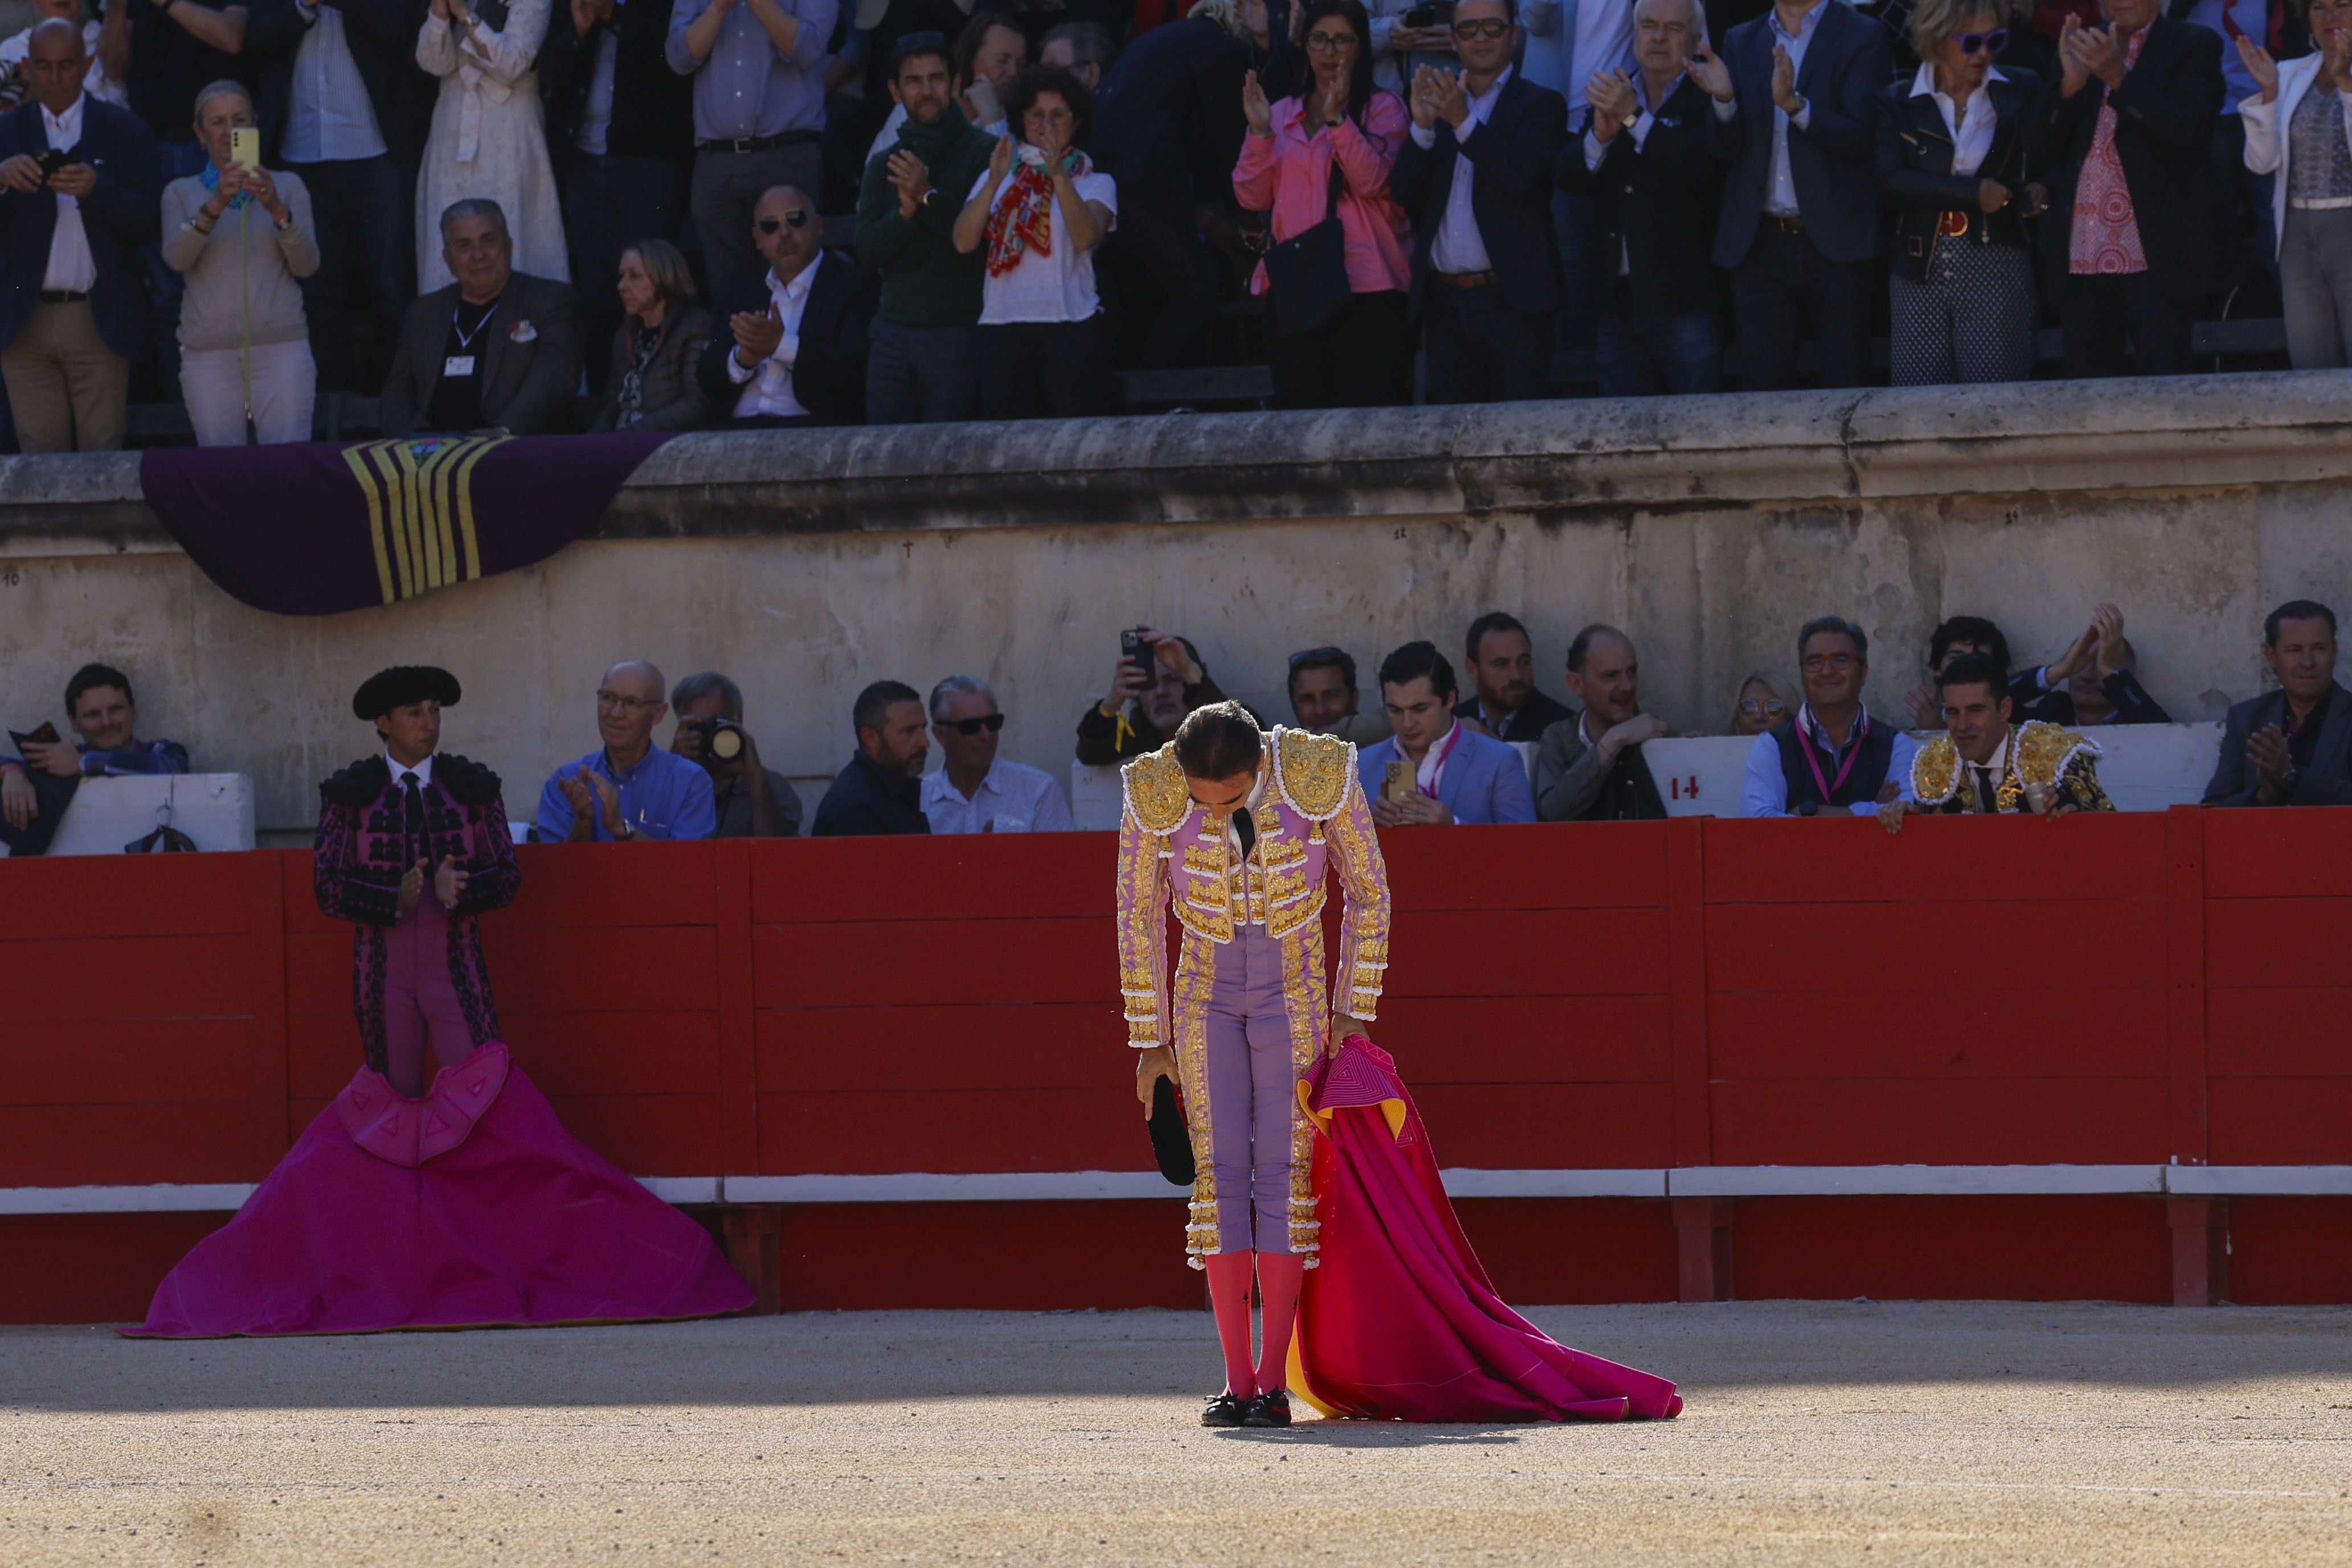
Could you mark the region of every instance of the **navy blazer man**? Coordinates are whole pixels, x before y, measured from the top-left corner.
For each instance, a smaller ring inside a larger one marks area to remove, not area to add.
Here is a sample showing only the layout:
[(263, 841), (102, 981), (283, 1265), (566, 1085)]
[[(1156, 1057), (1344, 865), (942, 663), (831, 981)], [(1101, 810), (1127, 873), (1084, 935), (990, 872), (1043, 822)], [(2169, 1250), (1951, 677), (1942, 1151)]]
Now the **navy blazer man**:
[[(721, 427), (751, 428), (787, 425), (856, 425), (864, 423), (870, 327), (878, 303), (879, 279), (838, 251), (819, 251), (799, 325), (796, 355), (792, 366), (792, 395), (809, 413), (787, 418), (760, 413), (738, 418), (735, 413), (758, 370), (740, 382), (730, 375), (729, 361), (738, 348), (728, 318), (722, 318), (708, 344), (697, 371), (701, 389)], [(737, 300), (735, 313), (757, 315), (771, 309), (770, 273), (762, 271), (752, 293)]]
[[(1507, 65), (1516, 26), (1496, 40), (1475, 36), (1456, 42), (1471, 75), (1490, 62), (1500, 69), (1485, 91), (1473, 94), (1464, 83), (1459, 130), (1446, 113), (1425, 107), (1417, 112), (1391, 175), (1391, 192), (1409, 213), (1413, 231), (1413, 293), (1427, 329), (1428, 402), (1433, 404), (1531, 399), (1549, 394), (1553, 313), (1562, 302), (1560, 257), (1550, 204), (1550, 171), (1567, 140), (1567, 105), (1563, 95), (1524, 79)], [(1465, 267), (1447, 223), (1464, 215), (1452, 210), (1462, 161), (1469, 163), (1468, 215), (1486, 266)], [(1464, 0), (1454, 12), (1457, 26), (1509, 19), (1504, 0)]]
[[(1713, 144), (1729, 164), (1714, 248), (1717, 264), (1732, 270), (1741, 356), (1750, 385), (1769, 391), (1793, 386), (1798, 377), (1798, 318), (1801, 308), (1819, 341), (1824, 385), (1861, 385), (1868, 376), (1868, 327), (1878, 287), (1874, 264), (1881, 245), (1874, 101), (1890, 75), (1885, 28), (1835, 0), (1816, 0), (1802, 11), (1786, 0), (1761, 16), (1732, 28), (1721, 48), (1731, 97), (1710, 86), (1717, 100), (1708, 122)], [(1792, 117), (1775, 100), (1776, 49), (1794, 61)]]
[[(76, 199), (95, 272), (86, 290), (46, 290), (58, 213), (58, 194), (44, 183), (28, 191), (0, 183), (0, 256), (5, 256), (5, 274), (0, 276), (0, 351), (16, 343), (39, 312), (62, 312), (54, 330), (44, 330), (45, 354), (74, 353), (74, 340), (96, 331), (89, 350), (103, 350), (121, 361), (105, 408), (77, 396), (73, 408), (79, 440), (68, 435), (62, 409), (27, 408), (29, 388), (14, 398), (24, 450), (103, 449), (121, 445), (129, 362), (142, 356), (148, 344), (149, 297), (142, 247), (159, 238), (161, 183), (152, 134), (137, 115), (88, 95), (77, 76), (61, 118), (79, 117), (79, 132), (65, 162), (90, 168), (94, 185)], [(0, 167), (17, 158), (37, 160), (50, 145), (37, 80), (35, 98), (0, 119)]]

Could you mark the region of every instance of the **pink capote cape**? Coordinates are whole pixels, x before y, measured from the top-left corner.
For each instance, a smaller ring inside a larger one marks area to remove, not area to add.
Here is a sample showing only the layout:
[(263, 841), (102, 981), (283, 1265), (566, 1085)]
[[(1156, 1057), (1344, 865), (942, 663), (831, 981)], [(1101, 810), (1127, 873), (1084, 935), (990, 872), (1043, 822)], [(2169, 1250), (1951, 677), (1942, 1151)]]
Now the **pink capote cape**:
[(1311, 1168), (1321, 1225), (1319, 1266), (1306, 1275), (1289, 1367), (1289, 1387), (1324, 1415), (1429, 1422), (1672, 1418), (1684, 1404), (1670, 1381), (1557, 1343), (1500, 1300), (1457, 1223), (1423, 1124), (1391, 1057), (1362, 1036), (1350, 1036), (1337, 1057), (1318, 1061), (1298, 1089), (1318, 1129)]
[(423, 1099), (408, 1100), (363, 1066), (225, 1228), (201, 1241), (159, 1285), (143, 1327), (121, 1331), (134, 1337), (199, 1337), (378, 1332), (383, 1330), (680, 1319), (730, 1312), (751, 1305), (754, 1295), (700, 1227), (566, 1133), (547, 1101), (495, 1041), (440, 1072)]

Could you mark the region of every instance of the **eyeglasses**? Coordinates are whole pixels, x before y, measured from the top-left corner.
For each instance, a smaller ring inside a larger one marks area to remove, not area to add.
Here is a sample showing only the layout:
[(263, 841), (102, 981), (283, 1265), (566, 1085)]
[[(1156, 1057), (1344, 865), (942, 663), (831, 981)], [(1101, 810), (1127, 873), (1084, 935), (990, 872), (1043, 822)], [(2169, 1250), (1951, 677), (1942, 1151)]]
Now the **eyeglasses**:
[(1808, 655), (1801, 659), (1801, 666), (1806, 673), (1814, 674), (1833, 671), (1842, 673), (1854, 667), (1856, 660), (1853, 654), (1842, 653), (1830, 654)]
[(1293, 672), (1306, 664), (1338, 664), (1347, 656), (1339, 647), (1327, 645), (1294, 653), (1288, 656), (1288, 666)]
[(1456, 21), (1451, 28), (1453, 36), (1459, 40), (1480, 38), (1491, 40), (1503, 38), (1511, 31), (1512, 24), (1504, 20), (1492, 18)]
[(796, 230), (803, 228), (809, 221), (809, 212), (805, 209), (795, 208), (785, 211), (780, 216), (762, 216), (756, 220), (756, 228), (762, 234), (774, 235), (782, 225)]
[(1754, 717), (1759, 715), (1774, 718), (1784, 716), (1787, 711), (1786, 704), (1779, 698), (1760, 699), (1740, 699), (1738, 705), (1738, 711), (1744, 716)]
[(599, 708), (610, 709), (632, 716), (665, 706), (660, 699), (643, 699), (614, 693), (608, 690), (601, 690), (595, 695)]
[(1964, 55), (1972, 55), (1988, 52), (1997, 55), (2004, 48), (2010, 36), (2006, 27), (1985, 33), (1969, 33), (1958, 36), (1956, 41)]
[(1312, 52), (1337, 54), (1353, 52), (1359, 46), (1359, 39), (1351, 33), (1332, 33), (1315, 32), (1307, 34), (1305, 46)]
[(941, 720), (940, 723), (967, 737), (975, 737), (984, 730), (992, 734), (1001, 730), (1005, 721), (1005, 715), (1000, 712), (981, 716), (952, 720)]

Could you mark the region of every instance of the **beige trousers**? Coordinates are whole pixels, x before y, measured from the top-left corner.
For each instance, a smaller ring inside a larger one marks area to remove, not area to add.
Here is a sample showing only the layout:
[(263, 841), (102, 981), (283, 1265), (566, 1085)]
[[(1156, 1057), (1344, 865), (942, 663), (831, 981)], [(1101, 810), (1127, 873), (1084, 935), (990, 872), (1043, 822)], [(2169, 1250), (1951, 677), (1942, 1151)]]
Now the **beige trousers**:
[(5, 379), (21, 452), (27, 454), (118, 450), (123, 445), (130, 363), (105, 346), (87, 299), (68, 304), (37, 303), (22, 329), (0, 354), (0, 379)]

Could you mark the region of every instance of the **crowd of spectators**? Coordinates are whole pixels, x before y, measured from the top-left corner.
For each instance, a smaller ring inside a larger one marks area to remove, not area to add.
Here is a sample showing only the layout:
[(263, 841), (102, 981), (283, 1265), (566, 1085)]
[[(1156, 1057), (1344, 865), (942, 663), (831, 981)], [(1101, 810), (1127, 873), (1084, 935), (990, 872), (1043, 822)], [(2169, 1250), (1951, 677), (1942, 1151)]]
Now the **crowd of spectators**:
[(1275, 403), (1294, 408), (1487, 402), (1549, 395), (1559, 352), (1588, 350), (1602, 396), (1716, 389), (1734, 344), (1741, 385), (1864, 384), (1882, 335), (1895, 383), (1978, 382), (2031, 376), (2042, 327), (2060, 327), (2069, 375), (2185, 371), (2199, 314), (2224, 297), (2280, 311), (2296, 367), (2344, 365), (2352, 337), (2352, 0), (1042, 0), (1004, 11), (921, 0), (0, 0), (24, 26), (0, 37), (0, 377), (24, 452), (120, 446), (128, 401), (181, 400), (200, 444), (301, 439), (320, 392), (380, 395), (386, 433), (889, 423), (1075, 415), (1110, 408), (1117, 369), (1187, 369), (1219, 350), (1220, 308), (1255, 298)]
[[(891, 679), (868, 685), (847, 714), (856, 743), (811, 814), (790, 782), (762, 760), (737, 683), (714, 670), (667, 685), (652, 662), (635, 658), (605, 670), (593, 695), (597, 746), (548, 775), (530, 821), (530, 836), (543, 843), (767, 837), (1069, 831), (1074, 821), (1061, 774), (1000, 755), (1006, 715), (990, 684), (970, 674), (948, 674), (925, 693)], [(1639, 651), (1625, 632), (1600, 622), (1580, 629), (1564, 649), (1563, 702), (1539, 689), (1531, 637), (1515, 616), (1493, 612), (1473, 621), (1461, 644), (1466, 691), (1449, 655), (1429, 640), (1408, 641), (1381, 658), (1368, 702), (1350, 653), (1329, 645), (1289, 656), (1284, 723), (1352, 741), (1371, 815), (1382, 826), (1654, 820), (1668, 813), (1643, 747), (1675, 732), (1642, 704)], [(1915, 808), (1912, 770), (1925, 735), (1948, 734), (1977, 763), (2036, 720), (2074, 730), (2170, 721), (2136, 679), (2119, 608), (2103, 603), (2055, 660), (2019, 665), (1994, 622), (1962, 614), (1934, 628), (1922, 676), (1900, 720), (1866, 708), (1870, 639), (1853, 621), (1829, 614), (1805, 622), (1795, 641), (1795, 682), (1755, 673), (1739, 684), (1723, 733), (1750, 739), (1738, 815), (1901, 814)], [(2219, 806), (2352, 804), (2352, 694), (2338, 689), (2336, 619), (2326, 605), (2294, 599), (2265, 618), (2263, 653), (2276, 686), (2230, 709), (2204, 802)], [(70, 741), (50, 726), (14, 736), (17, 754), (0, 758), (0, 842), (37, 853), (82, 777), (188, 771), (188, 750), (173, 740), (141, 740), (129, 676), (94, 664), (74, 674), (64, 699)], [(1227, 701), (1189, 638), (1139, 625), (1124, 632), (1111, 683), (1077, 722), (1074, 760), (1106, 767), (1160, 748), (1194, 708)], [(2095, 785), (2032, 810), (2106, 809)]]

